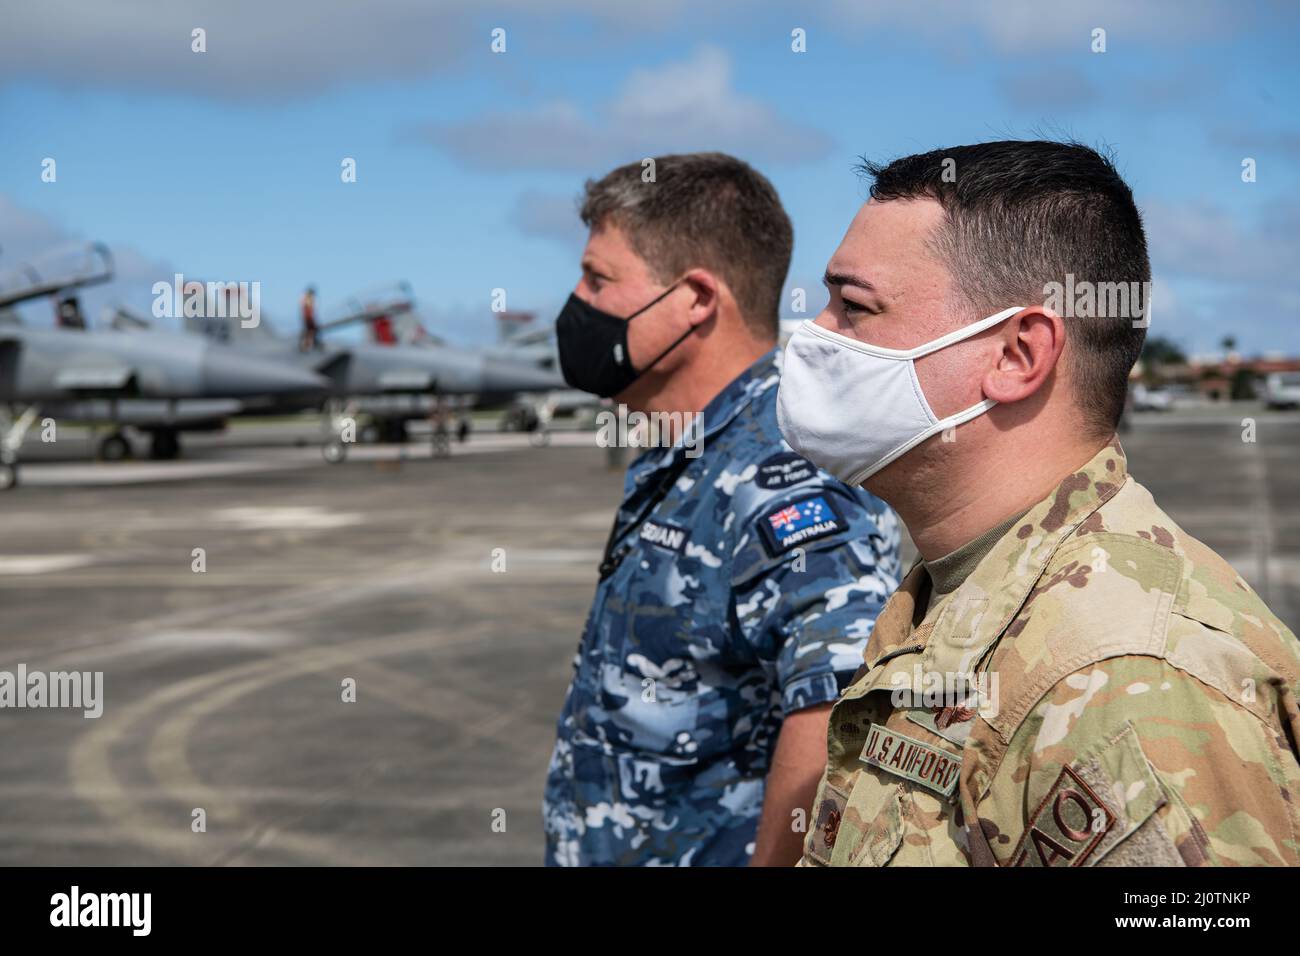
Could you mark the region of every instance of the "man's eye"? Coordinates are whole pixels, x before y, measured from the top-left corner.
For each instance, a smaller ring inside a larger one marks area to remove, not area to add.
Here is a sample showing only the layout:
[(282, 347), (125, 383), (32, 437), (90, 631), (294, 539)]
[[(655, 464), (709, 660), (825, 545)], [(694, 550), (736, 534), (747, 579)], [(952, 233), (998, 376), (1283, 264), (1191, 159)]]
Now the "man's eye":
[(846, 316), (856, 315), (875, 314), (873, 310), (861, 304), (845, 298), (846, 299), (842, 299), (844, 309)]

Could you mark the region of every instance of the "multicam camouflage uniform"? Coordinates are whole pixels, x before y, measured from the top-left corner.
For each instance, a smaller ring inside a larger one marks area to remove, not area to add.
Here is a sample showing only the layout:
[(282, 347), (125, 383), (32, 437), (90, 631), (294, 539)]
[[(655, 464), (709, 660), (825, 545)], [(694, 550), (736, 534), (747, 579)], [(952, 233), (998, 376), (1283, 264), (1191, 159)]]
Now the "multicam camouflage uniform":
[(774, 349), (727, 387), (704, 411), (702, 455), (686, 458), (689, 443), (644, 453), (630, 466), (614, 530), (622, 560), (606, 563), (575, 660), (575, 672), (561, 715), (546, 788), (544, 816), (549, 864), (620, 865), (639, 864), (744, 865), (751, 855), (772, 753), (784, 715), (834, 700), (859, 665), (873, 622), (899, 577), (897, 518), (882, 502), (819, 471), (784, 445), (774, 414), (781, 356)]
[[(1177, 527), (1128, 474), (1118, 442), (1105, 448), (1012, 527), (959, 588), (936, 601), (914, 627), (916, 608), (924, 605), (928, 584), (924, 566), (915, 566), (879, 618), (858, 678), (832, 710), (828, 764), (817, 798), (803, 865), (1015, 865), (1019, 866), (1297, 864), (1300, 717), (1295, 696), (1300, 660), (1296, 638), (1221, 558)], [(940, 698), (938, 675), (964, 675), (955, 697)]]

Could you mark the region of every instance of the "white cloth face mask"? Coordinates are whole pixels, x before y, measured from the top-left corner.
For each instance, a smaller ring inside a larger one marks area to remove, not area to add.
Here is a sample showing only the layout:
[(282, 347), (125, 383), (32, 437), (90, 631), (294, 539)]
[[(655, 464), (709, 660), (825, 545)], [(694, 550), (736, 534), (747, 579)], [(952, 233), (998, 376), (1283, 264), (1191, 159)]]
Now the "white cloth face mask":
[(853, 487), (933, 435), (981, 415), (997, 403), (989, 398), (943, 419), (938, 419), (925, 397), (916, 373), (915, 360), (971, 337), (1010, 318), (1024, 307), (1009, 308), (908, 351), (868, 345), (805, 320), (786, 345), (777, 404), (778, 423), (785, 439), (795, 451)]

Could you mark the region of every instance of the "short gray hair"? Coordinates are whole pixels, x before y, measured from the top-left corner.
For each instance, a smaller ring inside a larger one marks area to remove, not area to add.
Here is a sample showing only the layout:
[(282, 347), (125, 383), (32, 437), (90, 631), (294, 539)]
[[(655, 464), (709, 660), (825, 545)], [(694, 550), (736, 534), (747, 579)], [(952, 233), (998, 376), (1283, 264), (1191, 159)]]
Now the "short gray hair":
[[(740, 159), (714, 152), (659, 156), (649, 163), (638, 162), (619, 167), (598, 180), (587, 180), (580, 210), (582, 221), (594, 231), (610, 224), (619, 228), (659, 281), (669, 283), (691, 268), (706, 268), (727, 283), (752, 331), (761, 338), (776, 339), (779, 326), (779, 304), (793, 248), (793, 227), (771, 182)], [(652, 181), (642, 174), (651, 167), (655, 173)]]

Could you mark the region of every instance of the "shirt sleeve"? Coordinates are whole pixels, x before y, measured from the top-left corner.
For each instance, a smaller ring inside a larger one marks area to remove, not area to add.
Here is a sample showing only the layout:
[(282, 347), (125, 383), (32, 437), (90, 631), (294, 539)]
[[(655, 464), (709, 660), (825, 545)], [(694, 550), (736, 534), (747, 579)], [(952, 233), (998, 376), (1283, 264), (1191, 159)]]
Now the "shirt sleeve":
[(1287, 686), (1265, 683), (1229, 694), (1156, 657), (1125, 656), (1110, 659), (1076, 672), (1051, 688), (1017, 731), (992, 783), (979, 815), (995, 838), (991, 845), (1002, 865), (1036, 866), (1121, 865), (1295, 865), (1300, 862), (1294, 836), (1300, 824), (1292, 796), (1300, 785), (1300, 764), (1290, 742), (1287, 714), (1295, 715), (1295, 703)]
[(862, 662), (862, 655), (879, 611), (899, 583), (898, 521), (883, 503), (863, 492), (856, 493), (843, 486), (822, 485), (768, 500), (748, 520), (733, 560), (732, 601), (735, 624), (751, 652), (760, 660), (778, 689), (784, 715), (835, 700)]

